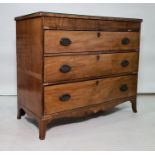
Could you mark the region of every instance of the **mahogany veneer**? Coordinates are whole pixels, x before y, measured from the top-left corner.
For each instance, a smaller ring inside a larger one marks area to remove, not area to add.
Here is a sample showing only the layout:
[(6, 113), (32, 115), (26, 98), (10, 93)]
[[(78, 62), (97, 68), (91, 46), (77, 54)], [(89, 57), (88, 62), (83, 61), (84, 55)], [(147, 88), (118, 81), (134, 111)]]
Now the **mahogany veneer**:
[(16, 22), (17, 54), (17, 82), (18, 104), (18, 113), (17, 118), (20, 119), (25, 113), (33, 117), (38, 121), (39, 127), (39, 135), (40, 139), (45, 139), (46, 127), (52, 120), (64, 117), (83, 117), (87, 115), (112, 108), (117, 105), (126, 101), (131, 101), (133, 112), (137, 112), (136, 104), (137, 90), (138, 62), (139, 57), (140, 31), (141, 19), (106, 17), (89, 16), (41, 12), (37, 12), (29, 15), (17, 17), (15, 18)]

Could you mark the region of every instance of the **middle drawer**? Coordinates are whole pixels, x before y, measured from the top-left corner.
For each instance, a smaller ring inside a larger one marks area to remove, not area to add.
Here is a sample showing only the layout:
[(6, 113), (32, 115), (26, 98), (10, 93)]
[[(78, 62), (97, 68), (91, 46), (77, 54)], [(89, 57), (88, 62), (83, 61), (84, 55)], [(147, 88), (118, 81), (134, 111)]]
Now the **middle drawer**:
[(85, 79), (98, 77), (108, 75), (124, 73), (128, 73), (137, 72), (138, 68), (138, 52), (132, 52), (130, 53), (125, 53), (107, 54), (103, 54), (79, 55), (61, 56), (45, 57), (44, 66), (44, 82), (48, 82), (52, 83), (70, 81), (70, 80)]

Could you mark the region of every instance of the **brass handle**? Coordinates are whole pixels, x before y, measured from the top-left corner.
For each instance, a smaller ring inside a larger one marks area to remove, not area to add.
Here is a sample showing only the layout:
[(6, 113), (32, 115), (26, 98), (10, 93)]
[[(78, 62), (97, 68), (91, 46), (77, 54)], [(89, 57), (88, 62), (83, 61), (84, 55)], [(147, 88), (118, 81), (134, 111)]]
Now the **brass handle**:
[(122, 41), (123, 46), (124, 45), (128, 45), (130, 41), (128, 38), (123, 38)]
[(127, 67), (129, 65), (129, 61), (127, 60), (123, 60), (121, 63), (122, 68), (123, 67)]
[(122, 86), (121, 84), (120, 91), (124, 92), (128, 90), (128, 88), (127, 84), (123, 84)]
[(71, 97), (71, 95), (69, 94), (63, 94), (63, 95), (59, 97), (59, 100), (63, 102), (64, 102), (68, 101)]
[(62, 65), (60, 68), (60, 72), (64, 73), (68, 73), (71, 69), (72, 68), (68, 65)]
[(60, 40), (60, 44), (63, 46), (68, 46), (73, 42), (68, 38), (63, 38)]

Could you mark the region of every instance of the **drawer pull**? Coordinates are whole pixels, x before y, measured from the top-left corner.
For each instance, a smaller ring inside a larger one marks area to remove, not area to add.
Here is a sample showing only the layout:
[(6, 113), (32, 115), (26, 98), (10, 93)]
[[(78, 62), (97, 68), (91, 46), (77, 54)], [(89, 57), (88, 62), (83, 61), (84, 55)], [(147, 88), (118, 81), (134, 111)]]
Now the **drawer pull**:
[(124, 92), (128, 90), (128, 88), (127, 84), (123, 84), (122, 86), (121, 84), (120, 91)]
[(63, 46), (68, 46), (72, 43), (70, 39), (68, 38), (63, 38), (60, 40), (60, 44)]
[(130, 41), (128, 38), (123, 38), (122, 41), (123, 46), (124, 45), (128, 45)]
[(129, 65), (129, 61), (127, 60), (123, 60), (121, 63), (122, 68), (123, 67), (127, 67)]
[(59, 97), (59, 100), (63, 102), (67, 101), (71, 98), (70, 94), (63, 94), (63, 95)]
[(68, 73), (71, 69), (72, 68), (68, 65), (62, 65), (60, 68), (60, 72), (64, 73)]

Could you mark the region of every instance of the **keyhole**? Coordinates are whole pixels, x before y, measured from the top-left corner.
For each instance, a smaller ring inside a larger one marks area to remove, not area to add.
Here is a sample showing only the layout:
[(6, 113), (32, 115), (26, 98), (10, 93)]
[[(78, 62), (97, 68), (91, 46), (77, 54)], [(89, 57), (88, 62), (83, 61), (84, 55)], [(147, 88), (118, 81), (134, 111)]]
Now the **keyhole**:
[(98, 32), (97, 35), (98, 39), (101, 35), (100, 32)]
[(100, 55), (97, 55), (96, 58), (98, 62), (100, 59)]
[(99, 82), (97, 79), (96, 84), (98, 87)]

